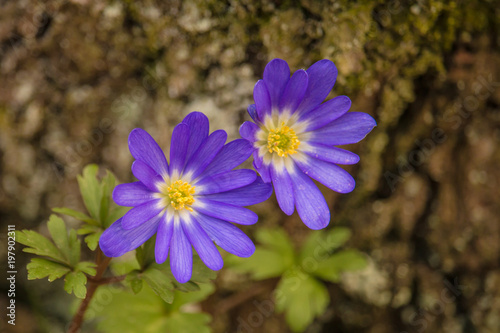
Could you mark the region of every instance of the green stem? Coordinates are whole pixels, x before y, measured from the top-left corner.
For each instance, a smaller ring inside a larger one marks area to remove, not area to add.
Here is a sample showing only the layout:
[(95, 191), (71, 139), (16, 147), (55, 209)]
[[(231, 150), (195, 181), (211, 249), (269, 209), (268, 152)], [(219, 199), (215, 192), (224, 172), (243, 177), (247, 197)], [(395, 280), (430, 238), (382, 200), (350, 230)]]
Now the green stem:
[(99, 247), (96, 255), (96, 263), (97, 265), (96, 274), (93, 278), (88, 280), (86, 297), (85, 298), (80, 305), (71, 323), (67, 333), (78, 333), (83, 322), (84, 316), (87, 309), (93, 296), (100, 284), (106, 284), (101, 281), (112, 280), (110, 279), (103, 279), (102, 277), (112, 258), (105, 257)]

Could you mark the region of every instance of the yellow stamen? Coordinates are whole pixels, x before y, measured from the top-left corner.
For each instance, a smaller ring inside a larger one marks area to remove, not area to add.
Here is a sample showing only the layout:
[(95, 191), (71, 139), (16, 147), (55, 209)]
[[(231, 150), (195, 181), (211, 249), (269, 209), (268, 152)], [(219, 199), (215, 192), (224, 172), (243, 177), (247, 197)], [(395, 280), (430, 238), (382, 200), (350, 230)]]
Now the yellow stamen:
[(194, 210), (190, 207), (194, 202), (193, 194), (195, 194), (195, 187), (186, 182), (181, 180), (177, 180), (168, 187), (164, 193), (170, 199), (170, 203), (174, 209), (179, 210), (186, 209), (190, 211)]
[(268, 135), (267, 146), (269, 153), (275, 152), (281, 157), (287, 157), (289, 153), (291, 155), (297, 153), (296, 149), (299, 147), (300, 143), (297, 136), (294, 131), (294, 130), (287, 126), (282, 122), (280, 127), (274, 129), (270, 129)]

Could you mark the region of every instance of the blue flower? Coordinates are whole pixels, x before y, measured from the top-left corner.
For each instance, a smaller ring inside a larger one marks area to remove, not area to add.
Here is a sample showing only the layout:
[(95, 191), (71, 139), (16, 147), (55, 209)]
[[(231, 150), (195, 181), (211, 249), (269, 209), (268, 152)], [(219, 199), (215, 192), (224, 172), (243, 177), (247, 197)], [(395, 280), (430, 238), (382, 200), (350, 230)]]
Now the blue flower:
[(143, 129), (134, 129), (129, 135), (129, 149), (136, 161), (132, 164), (132, 172), (139, 181), (116, 186), (113, 193), (113, 199), (118, 205), (134, 207), (120, 219), (112, 224), (102, 235), (99, 244), (104, 254), (109, 257), (117, 257), (135, 249), (156, 234), (155, 259), (157, 263), (164, 263), (169, 254), (172, 273), (179, 282), (184, 283), (190, 279), (192, 272), (192, 245), (203, 262), (212, 270), (222, 269), (223, 261), (219, 252), (213, 242), (229, 252), (241, 257), (250, 257), (256, 248), (251, 240), (239, 229), (230, 222), (249, 226), (257, 222), (258, 215), (242, 206), (252, 205), (268, 199), (272, 192), (272, 187), (261, 180), (253, 170), (244, 169), (232, 170), (246, 160), (251, 154), (251, 146), (246, 140), (238, 139), (225, 145), (227, 135), (225, 131), (218, 130), (209, 135), (209, 122), (206, 116), (198, 112), (192, 112), (174, 128), (170, 150), (170, 165), (161, 149), (152, 137)]
[(265, 68), (263, 78), (256, 83), (253, 94), (255, 103), (249, 106), (248, 111), (254, 122), (245, 121), (240, 128), (240, 135), (252, 144), (254, 166), (266, 183), (272, 182), (280, 208), (288, 215), (293, 214), (295, 207), (303, 222), (311, 229), (320, 229), (326, 227), (330, 220), (329, 208), (323, 196), (311, 178), (316, 180), (336, 192), (345, 193), (351, 192), (356, 185), (352, 176), (336, 164), (356, 164), (359, 160), (359, 156), (351, 152), (333, 146), (357, 143), (367, 135), (377, 124), (369, 114), (358, 112), (347, 112), (352, 104), (347, 96), (339, 96), (323, 103), (333, 87), (337, 76), (337, 70), (333, 62), (325, 59), (317, 62), (306, 70), (298, 70), (290, 77), (289, 65), (282, 59), (273, 59)]

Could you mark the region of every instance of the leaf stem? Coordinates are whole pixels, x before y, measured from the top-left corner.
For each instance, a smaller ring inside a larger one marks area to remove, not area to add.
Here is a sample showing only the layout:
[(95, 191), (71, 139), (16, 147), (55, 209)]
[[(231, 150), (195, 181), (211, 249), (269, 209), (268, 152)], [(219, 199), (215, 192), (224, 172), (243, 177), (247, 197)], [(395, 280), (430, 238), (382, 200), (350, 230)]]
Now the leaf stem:
[[(83, 322), (84, 316), (86, 311), (95, 292), (99, 286), (103, 284), (115, 282), (116, 281), (106, 282), (101, 282), (111, 280), (112, 278), (107, 279), (102, 277), (111, 260), (109, 257), (105, 257), (100, 248), (98, 246), (96, 257), (96, 262), (97, 266), (96, 273), (95, 277), (88, 279), (87, 291), (85, 299), (81, 303), (74, 317), (73, 318), (67, 333), (78, 333)], [(115, 278), (121, 278), (120, 276)]]

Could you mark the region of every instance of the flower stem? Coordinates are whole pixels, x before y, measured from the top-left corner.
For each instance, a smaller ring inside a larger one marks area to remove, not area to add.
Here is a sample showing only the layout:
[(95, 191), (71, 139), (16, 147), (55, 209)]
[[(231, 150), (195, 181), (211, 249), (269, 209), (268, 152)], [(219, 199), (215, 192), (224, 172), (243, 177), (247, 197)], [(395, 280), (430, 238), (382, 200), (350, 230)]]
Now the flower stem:
[(105, 271), (111, 260), (111, 258), (105, 257), (102, 252), (98, 246), (96, 257), (96, 265), (97, 263), (96, 275), (92, 278), (88, 280), (86, 297), (85, 298), (80, 305), (71, 323), (67, 333), (75, 333), (79, 332), (81, 325), (82, 325), (85, 313), (95, 292), (100, 284), (106, 284), (101, 282), (108, 279), (102, 279), (102, 277)]

